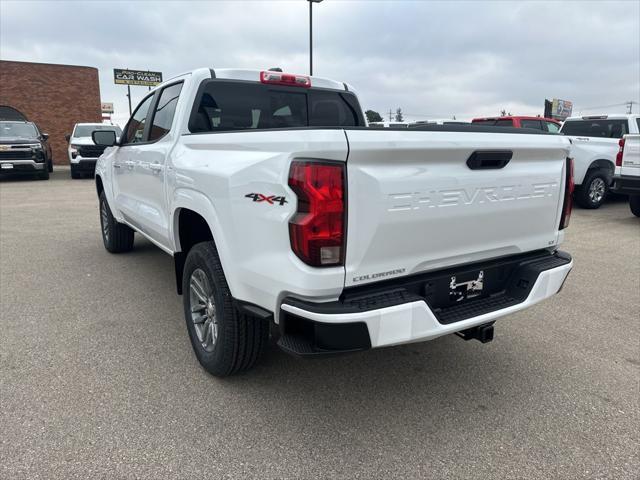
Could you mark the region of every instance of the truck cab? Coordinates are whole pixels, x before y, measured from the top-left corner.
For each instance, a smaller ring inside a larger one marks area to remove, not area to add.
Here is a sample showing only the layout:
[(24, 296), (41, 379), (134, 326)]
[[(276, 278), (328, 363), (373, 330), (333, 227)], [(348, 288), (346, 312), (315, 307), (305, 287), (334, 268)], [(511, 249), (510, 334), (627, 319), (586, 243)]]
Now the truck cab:
[(534, 116), (501, 116), (497, 117), (488, 117), (474, 118), (471, 122), (477, 125), (481, 125), (502, 127), (523, 128), (528, 128), (552, 133), (556, 133), (560, 130), (561, 124), (560, 122), (554, 119)]
[(619, 141), (627, 134), (640, 134), (640, 115), (622, 114), (603, 114), (597, 115), (568, 117), (561, 128), (561, 133), (568, 137), (572, 141), (571, 155), (574, 159), (575, 168), (574, 177), (576, 186), (575, 195), (576, 203), (583, 208), (592, 209), (599, 208), (604, 202), (613, 180), (615, 168), (616, 156), (619, 150)]

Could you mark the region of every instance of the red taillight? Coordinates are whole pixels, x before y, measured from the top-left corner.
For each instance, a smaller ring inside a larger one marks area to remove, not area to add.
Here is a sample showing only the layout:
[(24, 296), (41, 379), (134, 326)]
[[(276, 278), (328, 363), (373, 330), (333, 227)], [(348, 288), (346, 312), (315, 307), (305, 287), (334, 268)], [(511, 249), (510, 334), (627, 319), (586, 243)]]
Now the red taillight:
[(311, 88), (311, 80), (308, 76), (271, 71), (260, 71), (260, 79), (261, 83), (302, 87), (307, 88)]
[(335, 266), (344, 264), (345, 244), (345, 196), (345, 165), (338, 163), (295, 161), (291, 165), (288, 184), (298, 197), (297, 210), (289, 225), (291, 246), (294, 252), (302, 261), (312, 266)]
[(566, 158), (566, 173), (564, 199), (562, 212), (560, 222), (560, 230), (567, 228), (569, 224), (572, 209), (573, 195), (575, 185), (574, 182), (574, 162), (572, 158)]
[(625, 138), (621, 138), (619, 141), (619, 150), (616, 156), (616, 163), (615, 161), (616, 166), (621, 167), (622, 165), (623, 154), (625, 142)]

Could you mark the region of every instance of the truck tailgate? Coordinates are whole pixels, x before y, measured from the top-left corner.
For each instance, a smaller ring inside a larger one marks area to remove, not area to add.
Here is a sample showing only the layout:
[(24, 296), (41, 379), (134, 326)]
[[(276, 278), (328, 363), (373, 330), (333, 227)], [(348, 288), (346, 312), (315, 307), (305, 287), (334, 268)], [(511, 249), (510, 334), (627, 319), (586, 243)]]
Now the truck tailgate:
[[(348, 191), (348, 214), (345, 287), (487, 259), (545, 248), (557, 244), (564, 185), (563, 171), (569, 150), (569, 141), (562, 136), (521, 134), (359, 130), (346, 130), (349, 146), (347, 165)], [(491, 166), (491, 160), (512, 151), (512, 158), (502, 168), (470, 168), (466, 162), (474, 152), (482, 152), (482, 166)]]

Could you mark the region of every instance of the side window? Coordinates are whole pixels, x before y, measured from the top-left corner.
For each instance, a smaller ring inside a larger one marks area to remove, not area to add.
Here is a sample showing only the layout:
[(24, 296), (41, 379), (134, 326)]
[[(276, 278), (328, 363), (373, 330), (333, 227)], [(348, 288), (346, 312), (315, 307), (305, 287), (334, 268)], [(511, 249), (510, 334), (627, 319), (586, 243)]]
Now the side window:
[(639, 134), (640, 132), (640, 117), (636, 118), (636, 121)]
[(513, 121), (510, 119), (506, 120), (497, 120), (494, 125), (494, 126), (503, 127), (513, 127)]
[(161, 138), (167, 134), (170, 130), (175, 113), (176, 107), (183, 84), (182, 82), (167, 87), (163, 89), (160, 95), (159, 100), (156, 106), (153, 121), (149, 135), (149, 141), (153, 141)]
[(143, 136), (150, 106), (155, 95), (151, 95), (144, 99), (139, 105), (131, 118), (123, 135), (123, 144), (131, 144), (143, 142)]
[(540, 130), (543, 130), (543, 127), (541, 121), (537, 120), (528, 120), (524, 119), (520, 121), (521, 128), (528, 128)]
[(618, 121), (612, 121), (611, 124), (609, 134), (609, 138), (614, 138), (621, 139), (625, 134), (629, 133), (628, 123), (627, 120), (620, 120)]
[(557, 133), (560, 131), (560, 127), (558, 124), (551, 122), (545, 122), (547, 127), (547, 130), (552, 133)]

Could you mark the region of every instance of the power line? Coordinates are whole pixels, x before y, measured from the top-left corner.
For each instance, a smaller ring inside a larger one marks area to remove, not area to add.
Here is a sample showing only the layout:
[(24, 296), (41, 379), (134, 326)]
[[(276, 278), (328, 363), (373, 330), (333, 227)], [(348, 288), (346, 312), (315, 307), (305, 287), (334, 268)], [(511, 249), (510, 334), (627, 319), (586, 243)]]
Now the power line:
[(605, 108), (609, 108), (619, 106), (624, 106), (629, 104), (631, 102), (625, 102), (621, 103), (608, 105), (598, 106), (587, 107), (583, 107), (579, 109), (580, 111), (589, 110), (596, 110)]

